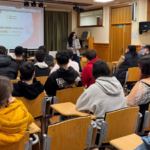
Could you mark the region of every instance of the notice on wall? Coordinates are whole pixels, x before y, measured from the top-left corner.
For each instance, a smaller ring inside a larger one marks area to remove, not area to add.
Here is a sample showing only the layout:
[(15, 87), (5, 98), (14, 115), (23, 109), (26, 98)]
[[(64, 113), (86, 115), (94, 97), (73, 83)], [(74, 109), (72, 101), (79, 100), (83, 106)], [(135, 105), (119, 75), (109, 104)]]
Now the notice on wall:
[(138, 38), (138, 34), (139, 36), (138, 32), (132, 32), (132, 38)]
[(117, 28), (123, 28), (125, 26), (123, 25), (117, 25)]

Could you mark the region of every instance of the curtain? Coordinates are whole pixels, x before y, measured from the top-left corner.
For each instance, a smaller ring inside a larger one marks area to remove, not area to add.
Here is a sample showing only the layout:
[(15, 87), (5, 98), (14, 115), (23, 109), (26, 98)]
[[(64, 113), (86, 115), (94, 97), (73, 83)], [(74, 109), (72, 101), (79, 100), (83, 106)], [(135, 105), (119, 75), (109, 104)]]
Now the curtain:
[(44, 31), (45, 37), (44, 35), (45, 46), (47, 47), (47, 51), (55, 51), (66, 50), (67, 45), (68, 33), (68, 13), (66, 12), (61, 12), (49, 11), (45, 11), (44, 28), (45, 29)]

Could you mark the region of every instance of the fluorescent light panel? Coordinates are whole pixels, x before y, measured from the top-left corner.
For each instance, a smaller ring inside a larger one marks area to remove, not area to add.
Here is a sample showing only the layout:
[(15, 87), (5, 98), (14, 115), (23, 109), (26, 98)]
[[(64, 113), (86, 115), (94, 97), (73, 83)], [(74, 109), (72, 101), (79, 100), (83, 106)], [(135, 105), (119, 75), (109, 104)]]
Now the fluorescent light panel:
[(94, 0), (94, 2), (102, 2), (102, 3), (114, 1), (115, 0)]

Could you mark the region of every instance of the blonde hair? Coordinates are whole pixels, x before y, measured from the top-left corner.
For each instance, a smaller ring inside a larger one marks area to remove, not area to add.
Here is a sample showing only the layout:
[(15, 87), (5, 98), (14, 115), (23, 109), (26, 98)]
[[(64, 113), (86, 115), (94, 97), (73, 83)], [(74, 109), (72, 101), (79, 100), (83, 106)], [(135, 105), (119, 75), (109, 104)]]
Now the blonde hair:
[(6, 101), (7, 103), (8, 99), (12, 93), (13, 91), (13, 86), (9, 78), (2, 76), (0, 76), (0, 106), (2, 106)]

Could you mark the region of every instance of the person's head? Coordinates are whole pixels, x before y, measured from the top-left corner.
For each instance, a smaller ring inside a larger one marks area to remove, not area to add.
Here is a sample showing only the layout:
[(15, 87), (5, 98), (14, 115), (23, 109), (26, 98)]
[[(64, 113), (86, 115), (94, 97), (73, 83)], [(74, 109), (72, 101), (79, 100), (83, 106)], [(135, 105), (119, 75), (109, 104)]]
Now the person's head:
[(67, 50), (65, 51), (69, 54), (69, 58), (72, 59), (73, 57), (73, 51), (71, 50)]
[(95, 61), (95, 63), (93, 65), (92, 73), (95, 80), (100, 77), (109, 77), (110, 75), (110, 70), (107, 64), (104, 60), (99, 60)]
[(7, 52), (6, 48), (4, 46), (0, 46), (0, 54), (6, 54)]
[(23, 47), (19, 46), (18, 45), (15, 49), (15, 53), (16, 57), (22, 57), (24, 52)]
[(67, 51), (64, 50), (62, 51), (57, 52), (56, 57), (57, 63), (59, 66), (63, 66), (68, 64), (69, 60), (69, 55)]
[(91, 49), (90, 49), (85, 52), (85, 56), (87, 59), (87, 61), (90, 61), (96, 58), (97, 56), (97, 55), (96, 51), (95, 51)]
[(146, 45), (144, 44), (141, 45), (141, 50), (143, 50), (144, 49)]
[(2, 76), (0, 76), (0, 109), (4, 108), (8, 106), (9, 102), (11, 102), (12, 98), (13, 86), (9, 78)]
[(41, 46), (37, 49), (39, 50), (43, 50), (46, 54), (47, 50), (46, 52), (46, 46)]
[(33, 63), (31, 62), (24, 62), (20, 67), (20, 76), (21, 74), (20, 79), (23, 81), (28, 81), (33, 80), (33, 79), (35, 76), (35, 68)]
[(130, 46), (127, 46), (126, 51), (126, 53), (130, 52), (134, 58), (137, 54), (136, 50), (136, 46), (132, 45), (128, 45)]
[(141, 79), (149, 78), (150, 76), (150, 56), (146, 56), (142, 57), (140, 60), (139, 58), (138, 65), (141, 71)]
[(69, 46), (72, 47), (72, 43), (73, 39), (76, 39), (76, 33), (75, 32), (71, 32), (68, 39)]
[(42, 50), (38, 50), (35, 55), (35, 60), (38, 62), (44, 62), (45, 60), (45, 52)]
[(150, 45), (146, 45), (145, 48), (145, 50), (146, 54), (150, 53)]

